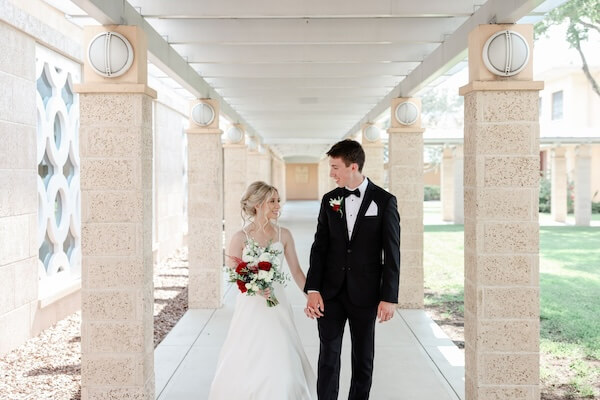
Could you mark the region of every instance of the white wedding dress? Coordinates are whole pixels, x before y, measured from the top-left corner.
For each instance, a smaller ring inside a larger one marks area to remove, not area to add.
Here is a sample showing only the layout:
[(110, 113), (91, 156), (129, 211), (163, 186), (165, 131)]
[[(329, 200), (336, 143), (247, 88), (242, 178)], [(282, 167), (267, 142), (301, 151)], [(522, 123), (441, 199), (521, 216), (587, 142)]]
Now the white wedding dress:
[[(305, 353), (293, 319), (292, 309), (282, 285), (275, 283), (273, 287), (275, 296), (279, 302), (278, 306), (268, 307), (265, 298), (258, 295), (252, 297), (238, 292), (235, 308), (227, 336), (221, 349), (214, 378), (210, 389), (209, 400), (317, 400), (315, 375)], [(283, 262), (283, 245), (279, 240), (270, 246), (282, 251), (279, 256)], [(284, 264), (279, 262), (285, 272)]]

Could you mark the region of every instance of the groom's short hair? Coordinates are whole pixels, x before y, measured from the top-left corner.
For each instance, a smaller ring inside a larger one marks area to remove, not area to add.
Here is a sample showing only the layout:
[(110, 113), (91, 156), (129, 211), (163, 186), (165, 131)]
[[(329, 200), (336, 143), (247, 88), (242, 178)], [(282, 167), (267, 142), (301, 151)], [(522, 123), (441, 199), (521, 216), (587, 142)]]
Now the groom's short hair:
[(360, 143), (356, 141), (349, 139), (345, 139), (333, 145), (330, 150), (326, 153), (329, 157), (336, 158), (341, 158), (346, 166), (348, 166), (353, 163), (356, 163), (358, 166), (358, 171), (361, 172), (365, 162), (365, 153)]

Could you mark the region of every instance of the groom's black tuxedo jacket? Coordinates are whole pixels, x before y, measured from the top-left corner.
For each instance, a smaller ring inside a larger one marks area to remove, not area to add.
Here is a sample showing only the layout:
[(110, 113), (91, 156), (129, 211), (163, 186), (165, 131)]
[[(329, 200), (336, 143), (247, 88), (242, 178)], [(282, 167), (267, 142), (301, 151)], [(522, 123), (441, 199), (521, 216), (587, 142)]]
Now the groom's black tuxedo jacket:
[[(369, 181), (353, 229), (351, 238), (348, 237), (344, 192), (344, 188), (337, 188), (323, 196), (314, 241), (311, 249), (309, 269), (304, 290), (318, 290), (325, 300), (333, 298), (345, 287), (351, 302), (355, 305), (363, 307), (375, 305), (381, 300), (392, 303), (397, 303), (398, 299), (400, 260), (400, 221), (396, 199), (393, 195)], [(330, 199), (343, 198), (341, 211), (335, 211), (330, 204)], [(372, 201), (378, 206), (376, 215), (364, 216)]]

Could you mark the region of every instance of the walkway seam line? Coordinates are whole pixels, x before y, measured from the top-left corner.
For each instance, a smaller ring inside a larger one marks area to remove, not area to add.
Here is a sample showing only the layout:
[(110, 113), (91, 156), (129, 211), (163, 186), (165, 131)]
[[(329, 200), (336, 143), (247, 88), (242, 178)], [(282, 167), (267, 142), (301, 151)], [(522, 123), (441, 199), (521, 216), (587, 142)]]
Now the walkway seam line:
[(457, 392), (446, 376), (442, 371), (437, 364), (413, 330), (411, 326), (408, 322), (402, 315), (399, 310), (395, 310), (404, 322), (415, 338), (419, 343), (421, 347), (435, 366), (438, 371), (447, 383), (458, 400), (463, 400)]
[[(191, 349), (197, 341), (211, 320), (218, 309), (215, 308), (198, 334), (178, 364), (160, 392), (155, 398), (155, 400), (160, 400), (160, 398), (172, 379), (179, 369), (181, 365), (191, 350)], [(230, 286), (226, 289), (222, 299), (224, 299), (233, 285), (228, 285)]]

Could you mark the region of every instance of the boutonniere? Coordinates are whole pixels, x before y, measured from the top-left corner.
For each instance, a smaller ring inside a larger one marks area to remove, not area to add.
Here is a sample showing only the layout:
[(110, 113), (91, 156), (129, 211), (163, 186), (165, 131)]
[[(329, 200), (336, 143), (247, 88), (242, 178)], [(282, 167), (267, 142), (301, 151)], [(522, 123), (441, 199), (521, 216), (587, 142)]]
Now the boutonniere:
[(337, 198), (332, 198), (329, 200), (329, 204), (333, 211), (335, 212), (339, 212), (342, 218), (343, 216), (343, 211), (341, 207), (343, 201), (343, 197), (341, 196)]

